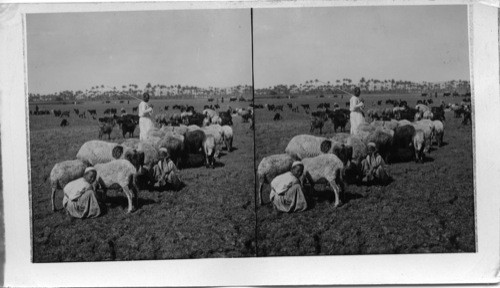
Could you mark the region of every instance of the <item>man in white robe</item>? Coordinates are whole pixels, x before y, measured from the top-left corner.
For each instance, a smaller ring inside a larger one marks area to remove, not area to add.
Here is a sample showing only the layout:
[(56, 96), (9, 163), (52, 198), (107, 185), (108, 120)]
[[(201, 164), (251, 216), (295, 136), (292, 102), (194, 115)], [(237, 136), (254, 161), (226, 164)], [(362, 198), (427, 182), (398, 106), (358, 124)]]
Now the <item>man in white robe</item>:
[(143, 96), (143, 100), (139, 105), (138, 110), (139, 122), (140, 136), (140, 140), (143, 141), (147, 139), (147, 134), (149, 130), (154, 128), (154, 123), (152, 117), (153, 109), (153, 105), (149, 104), (149, 98), (150, 98), (148, 93), (144, 93)]

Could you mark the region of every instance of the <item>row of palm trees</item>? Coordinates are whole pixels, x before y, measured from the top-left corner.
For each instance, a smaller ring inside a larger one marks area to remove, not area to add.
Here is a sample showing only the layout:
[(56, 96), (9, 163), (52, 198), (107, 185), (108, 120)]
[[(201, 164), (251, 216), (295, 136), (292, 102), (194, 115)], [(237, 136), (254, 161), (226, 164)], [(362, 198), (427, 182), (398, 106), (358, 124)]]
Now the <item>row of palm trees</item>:
[(255, 90), (257, 95), (284, 95), (305, 94), (328, 93), (342, 93), (341, 90), (348, 91), (352, 91), (355, 87), (359, 87), (364, 91), (370, 93), (419, 93), (450, 92), (457, 91), (461, 93), (465, 93), (470, 91), (470, 82), (465, 80), (454, 80), (443, 82), (417, 82), (389, 79), (380, 80), (378, 79), (367, 79), (363, 76), (358, 83), (353, 83), (352, 79), (346, 78), (324, 82), (317, 79), (308, 80), (298, 85), (294, 84), (288, 86), (281, 84)]
[[(323, 82), (318, 79), (307, 80), (303, 83), (290, 85), (280, 84), (254, 90), (256, 95), (288, 95), (342, 93), (341, 90), (348, 91), (352, 91), (355, 87), (359, 87), (366, 92), (371, 93), (381, 92), (386, 93), (454, 92), (465, 93), (470, 91), (470, 82), (463, 80), (453, 80), (439, 83), (427, 82), (417, 82), (389, 79), (382, 80), (362, 77), (357, 83), (353, 83), (352, 79), (346, 78)], [(135, 84), (122, 85), (119, 90), (116, 86), (111, 87), (101, 84), (93, 86), (89, 89), (74, 91), (67, 90), (55, 93), (45, 95), (30, 93), (29, 95), (30, 101), (52, 100), (61, 101), (72, 101), (88, 99), (104, 100), (111, 99), (127, 99), (130, 95), (136, 97), (140, 97), (144, 92), (148, 92), (152, 97), (193, 97), (198, 98), (240, 96), (248, 97), (253, 93), (251, 85), (239, 85), (223, 88), (210, 86), (206, 88), (188, 85), (175, 84), (169, 85), (147, 83), (143, 89), (139, 89), (139, 85)]]

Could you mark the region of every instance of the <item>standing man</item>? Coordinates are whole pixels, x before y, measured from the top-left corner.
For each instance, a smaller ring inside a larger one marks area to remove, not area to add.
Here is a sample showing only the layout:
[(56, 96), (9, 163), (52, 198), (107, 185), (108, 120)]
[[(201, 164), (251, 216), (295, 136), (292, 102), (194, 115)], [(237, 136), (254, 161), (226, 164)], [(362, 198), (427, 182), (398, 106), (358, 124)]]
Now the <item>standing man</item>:
[(140, 136), (140, 140), (142, 141), (146, 140), (147, 136), (147, 132), (151, 129), (154, 128), (154, 124), (152, 120), (153, 106), (148, 103), (150, 98), (148, 93), (147, 92), (143, 94), (143, 100), (139, 105), (138, 110), (139, 122)]
[(361, 88), (357, 87), (354, 90), (354, 94), (350, 99), (350, 134), (352, 135), (356, 134), (359, 125), (365, 122), (364, 117), (362, 113), (364, 105), (364, 104), (359, 98), (360, 93), (360, 89)]
[(307, 209), (307, 203), (299, 179), (303, 173), (304, 167), (301, 161), (295, 161), (292, 165), (291, 171), (287, 172), (276, 177), (271, 182), (271, 190), (270, 199), (276, 209), (282, 212), (299, 212)]

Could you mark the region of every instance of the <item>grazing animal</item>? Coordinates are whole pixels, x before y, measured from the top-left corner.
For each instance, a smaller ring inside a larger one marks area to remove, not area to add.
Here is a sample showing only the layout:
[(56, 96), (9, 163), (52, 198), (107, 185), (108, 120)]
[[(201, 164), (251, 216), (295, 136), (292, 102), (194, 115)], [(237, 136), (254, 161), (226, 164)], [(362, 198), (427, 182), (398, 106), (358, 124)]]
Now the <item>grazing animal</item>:
[(231, 126), (225, 125), (221, 127), (223, 131), (223, 138), (225, 145), (226, 148), (228, 152), (232, 152), (233, 146), (232, 148), (233, 142), (233, 128), (232, 130)]
[[(414, 151), (413, 140), (415, 133), (415, 127), (412, 125), (403, 125), (397, 127), (394, 131), (393, 144), (392, 146), (391, 161), (397, 159), (401, 161), (408, 160), (403, 156), (408, 155), (414, 155)], [(412, 153), (407, 153), (408, 150)]]
[(341, 132), (345, 132), (345, 128), (349, 119), (349, 117), (343, 112), (339, 110), (336, 110), (328, 114), (334, 126), (334, 131), (337, 132), (337, 130), (339, 127)]
[(343, 176), (344, 164), (336, 155), (330, 154), (323, 154), (315, 157), (302, 159), (302, 162), (304, 166), (304, 171), (301, 181), (303, 183), (307, 180), (312, 186), (321, 179), (326, 179), (333, 190), (335, 198), (334, 206), (338, 207), (341, 203), (340, 195), (342, 194), (344, 189)]
[(121, 187), (127, 198), (128, 202), (128, 208), (127, 213), (133, 212), (136, 208), (135, 202), (137, 202), (139, 188), (137, 186), (137, 169), (133, 164), (126, 160), (120, 159), (122, 160), (116, 160), (106, 163), (96, 164), (94, 167), (97, 173), (96, 180), (97, 185), (103, 190), (103, 195), (106, 195), (106, 190), (115, 184), (117, 184)]
[(83, 176), (85, 169), (89, 166), (81, 160), (69, 160), (55, 164), (50, 174), (51, 189), (51, 199), (52, 211), (56, 211), (55, 204), (55, 194), (58, 189), (63, 189), (66, 184)]
[(417, 129), (413, 137), (413, 145), (415, 152), (415, 162), (423, 162), (424, 160), (425, 146), (425, 138), (424, 131)]
[(276, 155), (271, 155), (263, 158), (259, 164), (257, 171), (257, 175), (259, 186), (257, 194), (258, 202), (263, 206), (262, 192), (264, 184), (270, 184), (275, 177), (291, 170), (292, 165), (296, 158), (291, 156), (287, 154), (278, 154)]
[(470, 108), (466, 106), (463, 110), (462, 115), (463, 113), (463, 118), (462, 125), (466, 125), (470, 122), (472, 122), (471, 113), (471, 112)]
[(198, 154), (202, 151), (203, 143), (204, 140), (206, 136), (204, 132), (201, 130), (197, 130), (195, 131), (191, 131), (186, 133), (184, 140), (184, 152), (182, 161), (184, 166), (184, 164), (188, 162), (187, 161), (188, 154)]
[(182, 164), (181, 162), (183, 157), (184, 151), (184, 139), (176, 138), (175, 136), (171, 135), (166, 135), (158, 144), (159, 148), (166, 148), (172, 160), (176, 165), (179, 169)]
[(210, 135), (214, 136), (216, 146), (216, 150), (215, 155), (218, 159), (220, 157), (220, 153), (224, 142), (224, 131), (220, 125), (214, 124), (216, 125), (212, 125), (205, 127), (201, 128), (205, 134), (206, 135)]
[(312, 117), (311, 119), (310, 132), (313, 133), (314, 133), (314, 130), (319, 129), (319, 133), (322, 134), (322, 129), (324, 125), (324, 120), (318, 117)]
[(285, 152), (293, 157), (300, 159), (309, 158), (317, 156), (323, 154), (334, 154), (338, 156), (345, 163), (350, 162), (352, 155), (352, 147), (344, 145), (343, 143), (333, 140), (328, 139), (323, 137), (319, 137), (311, 135), (302, 134), (293, 137), (288, 144), (285, 150)]
[(98, 133), (99, 131), (98, 138), (101, 140), (104, 134), (108, 134), (108, 141), (110, 138), (110, 134), (111, 134), (116, 122), (114, 121), (110, 122), (112, 123), (106, 122), (108, 123), (104, 123), (100, 122), (99, 124), (99, 128)]
[(437, 143), (438, 147), (441, 147), (443, 142), (444, 132), (444, 124), (439, 120), (435, 120), (433, 121), (434, 127), (434, 133), (435, 139)]
[(421, 130), (424, 132), (425, 142), (425, 151), (423, 152), (427, 153), (429, 152), (432, 144), (432, 139), (434, 135), (435, 130), (433, 121), (427, 119), (423, 119), (414, 123), (413, 124), (416, 130)]
[(129, 137), (133, 137), (133, 134), (135, 129), (139, 122), (139, 116), (135, 115), (127, 115), (129, 114), (118, 117), (117, 115), (117, 119), (116, 122), (118, 123), (122, 130), (122, 134), (123, 138), (125, 138), (127, 133), (129, 134)]
[(69, 121), (68, 123), (67, 119), (63, 119), (60, 124), (61, 127), (64, 127), (69, 125)]
[(88, 164), (93, 165), (100, 163), (104, 163), (112, 161), (118, 159), (124, 159), (128, 160), (136, 166), (139, 161), (140, 163), (141, 153), (131, 148), (127, 147), (114, 143), (107, 142), (98, 140), (91, 140), (84, 143), (81, 147), (77, 153), (76, 158)]
[(277, 121), (282, 119), (282, 117), (280, 113), (276, 113), (273, 118), (274, 121)]
[(203, 149), (205, 157), (206, 163), (206, 168), (212, 167), (210, 168), (214, 168), (216, 147), (215, 139), (213, 135), (207, 135), (204, 140), (203, 143)]

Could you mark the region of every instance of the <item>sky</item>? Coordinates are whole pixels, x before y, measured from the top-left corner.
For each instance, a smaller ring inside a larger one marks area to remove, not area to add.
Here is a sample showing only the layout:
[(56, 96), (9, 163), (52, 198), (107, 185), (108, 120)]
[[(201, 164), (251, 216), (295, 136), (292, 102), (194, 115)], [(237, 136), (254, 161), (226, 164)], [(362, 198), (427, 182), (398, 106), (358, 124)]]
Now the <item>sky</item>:
[[(169, 85), (177, 84), (204, 87), (223, 87), (252, 84), (251, 18), (249, 9), (187, 10), (165, 11), (37, 14), (27, 14), (28, 92), (45, 94), (66, 90), (83, 90), (102, 84), (108, 87), (136, 84), (143, 89), (147, 83)], [(325, 82), (348, 77), (356, 83), (362, 78), (387, 79), (436, 82), (469, 78), (467, 6), (427, 6), (343, 7), (313, 8), (280, 8), (254, 9), (254, 64), (255, 88), (261, 88), (281, 84), (300, 84), (313, 78)]]
[(204, 87), (227, 87), (235, 85), (251, 85), (251, 27), (250, 10), (227, 10), (200, 10), (125, 12), (62, 13), (58, 14), (27, 14), (27, 25), (28, 88), (30, 93), (51, 93), (66, 90), (84, 90), (96, 85), (115, 86), (120, 90), (122, 85), (136, 84), (143, 89), (147, 83), (169, 85), (177, 84)]
[(326, 82), (350, 77), (356, 84), (361, 78), (387, 79), (436, 82), (452, 80), (469, 80), (468, 33), (467, 6), (408, 6), (364, 7), (306, 8), (254, 9), (254, 59), (255, 88), (263, 88), (278, 84), (298, 84), (314, 79)]

